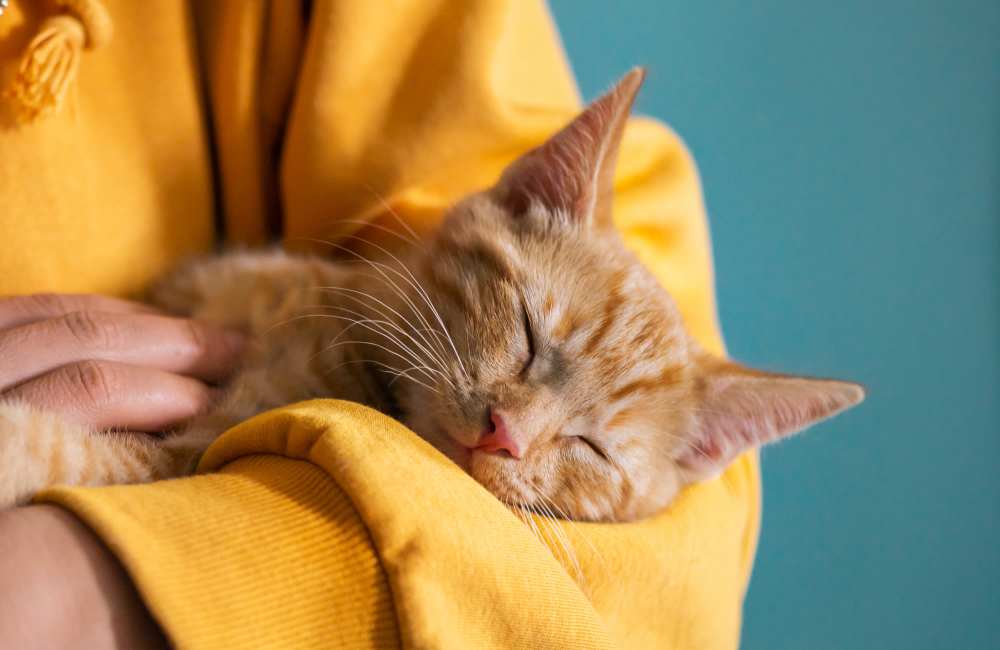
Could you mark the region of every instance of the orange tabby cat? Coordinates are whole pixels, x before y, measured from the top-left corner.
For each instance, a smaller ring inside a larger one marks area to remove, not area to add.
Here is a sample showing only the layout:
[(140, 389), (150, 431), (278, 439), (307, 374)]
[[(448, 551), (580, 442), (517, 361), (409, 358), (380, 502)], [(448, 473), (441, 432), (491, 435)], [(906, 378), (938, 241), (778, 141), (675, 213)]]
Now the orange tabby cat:
[(471, 195), (452, 208), (427, 245), (413, 244), (405, 257), (347, 263), (292, 256), (281, 252), (228, 254), (191, 265), (160, 282), (152, 292), (154, 302), (170, 311), (250, 331), (256, 341), (216, 409), (163, 439), (88, 431), (49, 413), (8, 405), (0, 422), (0, 507), (22, 502), (54, 482), (84, 485), (145, 481), (189, 473), (206, 447), (225, 429), (261, 411), (312, 397), (336, 397), (364, 403), (400, 419), (505, 502), (527, 508), (553, 508), (571, 519), (617, 521), (641, 518), (667, 506), (683, 486), (716, 474), (741, 452), (788, 435), (860, 402), (864, 391), (854, 383), (777, 375), (752, 370), (705, 353), (686, 332), (671, 297), (625, 248), (611, 225), (612, 177), (621, 133), (644, 74), (635, 69), (546, 143), (515, 161), (490, 190)]

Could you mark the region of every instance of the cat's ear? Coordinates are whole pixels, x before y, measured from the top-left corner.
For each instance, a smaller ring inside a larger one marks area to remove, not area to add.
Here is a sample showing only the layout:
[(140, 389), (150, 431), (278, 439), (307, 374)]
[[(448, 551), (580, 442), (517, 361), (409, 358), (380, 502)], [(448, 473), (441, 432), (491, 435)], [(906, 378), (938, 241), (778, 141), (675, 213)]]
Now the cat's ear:
[(690, 480), (699, 480), (718, 474), (737, 456), (746, 450), (787, 437), (811, 425), (860, 403), (866, 395), (862, 386), (849, 382), (774, 374), (750, 369), (731, 362), (703, 354), (696, 362), (695, 411), (696, 424), (679, 453), (677, 462)]
[(645, 69), (635, 68), (628, 73), (606, 94), (589, 106), (568, 125), (542, 145), (519, 158), (506, 169), (493, 192), (498, 201), (515, 215), (524, 214), (532, 204), (537, 204), (554, 213), (561, 212), (575, 220), (599, 226), (610, 226), (613, 191), (613, 177), (619, 146), (632, 105), (645, 76)]

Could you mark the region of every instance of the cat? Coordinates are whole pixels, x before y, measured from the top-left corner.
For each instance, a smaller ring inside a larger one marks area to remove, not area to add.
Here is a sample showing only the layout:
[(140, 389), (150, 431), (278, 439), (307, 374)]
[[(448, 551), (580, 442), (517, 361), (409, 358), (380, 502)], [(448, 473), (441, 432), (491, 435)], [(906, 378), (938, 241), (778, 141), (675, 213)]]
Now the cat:
[(429, 242), (413, 242), (399, 258), (385, 250), (378, 258), (334, 261), (276, 251), (230, 253), (191, 263), (160, 280), (151, 290), (152, 302), (170, 312), (248, 331), (255, 341), (216, 407), (162, 438), (87, 431), (50, 413), (21, 408), (0, 422), (0, 507), (21, 503), (51, 483), (90, 485), (147, 481), (191, 473), (203, 450), (226, 429), (262, 411), (318, 396), (359, 401), (398, 419), (464, 469), (505, 504), (527, 510), (554, 511), (571, 520), (629, 522), (664, 509), (686, 485), (718, 475), (741, 452), (787, 436), (861, 402), (865, 391), (855, 383), (772, 374), (748, 368), (705, 352), (685, 330), (673, 299), (623, 245), (611, 221), (612, 177), (622, 133), (645, 72), (636, 68), (543, 144), (510, 164), (492, 188), (466, 197), (451, 208)]

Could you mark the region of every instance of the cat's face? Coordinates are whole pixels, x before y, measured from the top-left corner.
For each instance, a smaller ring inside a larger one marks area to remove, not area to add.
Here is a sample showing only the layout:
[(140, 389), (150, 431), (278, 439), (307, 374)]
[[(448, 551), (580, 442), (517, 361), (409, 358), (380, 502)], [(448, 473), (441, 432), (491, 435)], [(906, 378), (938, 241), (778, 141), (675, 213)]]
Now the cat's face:
[(468, 198), (453, 209), (413, 269), (441, 317), (425, 313), (433, 331), (424, 373), (409, 372), (421, 381), (399, 381), (396, 390), (404, 421), (506, 503), (580, 520), (631, 520), (664, 508), (685, 484), (718, 473), (741, 451), (798, 430), (860, 401), (862, 393), (854, 384), (787, 377), (753, 371), (705, 354), (687, 334), (670, 296), (621, 244), (610, 220), (611, 171), (624, 122), (642, 76), (634, 72), (546, 144), (514, 162), (494, 189)]
[(648, 272), (623, 248), (612, 231), (589, 228), (571, 219), (559, 219), (540, 206), (516, 216), (485, 194), (466, 201), (452, 211), (430, 249), (421, 275), (452, 337), (462, 363), (446, 357), (449, 379), (435, 382), (432, 389), (413, 383), (405, 405), (407, 423), (504, 501), (588, 520), (625, 520), (647, 515), (669, 502), (684, 482), (675, 460), (679, 439), (669, 434), (690, 428), (688, 405), (692, 396), (691, 345), (670, 298)]

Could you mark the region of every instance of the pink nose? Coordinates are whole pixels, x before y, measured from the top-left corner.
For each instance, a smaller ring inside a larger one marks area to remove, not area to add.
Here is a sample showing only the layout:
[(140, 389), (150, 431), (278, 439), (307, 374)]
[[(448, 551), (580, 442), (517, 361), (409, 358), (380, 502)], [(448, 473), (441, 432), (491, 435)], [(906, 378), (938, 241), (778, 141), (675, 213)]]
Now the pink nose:
[(523, 453), (523, 449), (511, 434), (504, 417), (496, 411), (491, 410), (491, 426), (482, 435), (476, 449), (487, 452), (505, 452), (514, 458), (520, 459)]

